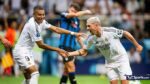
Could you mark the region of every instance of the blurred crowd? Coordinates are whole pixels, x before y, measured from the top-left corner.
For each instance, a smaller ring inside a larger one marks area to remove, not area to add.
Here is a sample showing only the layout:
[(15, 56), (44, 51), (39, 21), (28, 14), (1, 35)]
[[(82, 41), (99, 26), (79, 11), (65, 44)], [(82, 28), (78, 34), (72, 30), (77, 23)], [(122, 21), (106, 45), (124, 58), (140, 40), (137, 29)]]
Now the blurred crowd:
[[(0, 20), (2, 24), (3, 22), (2, 18), (15, 19), (19, 25), (25, 18), (31, 17), (33, 12), (33, 8), (37, 5), (40, 5), (44, 7), (46, 11), (46, 19), (53, 19), (58, 18), (59, 14), (62, 12), (66, 11), (69, 5), (73, 2), (79, 3), (82, 9), (82, 10), (89, 9), (93, 11), (93, 15), (96, 15), (100, 17), (104, 26), (114, 26), (121, 29), (128, 30), (138, 39), (142, 39), (143, 37), (147, 38), (150, 37), (150, 33), (149, 24), (150, 17), (149, 15), (150, 13), (148, 5), (149, 5), (150, 1), (148, 0), (0, 0)], [(80, 17), (85, 20), (89, 17), (87, 16), (83, 17)]]
[[(113, 26), (117, 28), (129, 31), (135, 38), (139, 41), (146, 38), (150, 38), (150, 9), (148, 5), (150, 4), (150, 0), (0, 0), (0, 35), (7, 38), (11, 43), (13, 47), (14, 46), (17, 39), (18, 38), (23, 26), (28, 19), (28, 18), (32, 16), (33, 12), (33, 8), (37, 5), (43, 6), (45, 8), (46, 14), (46, 18), (51, 24), (58, 25), (59, 21), (59, 17), (60, 13), (66, 11), (69, 6), (72, 2), (76, 2), (77, 3), (81, 6), (82, 10), (90, 9), (93, 13), (92, 15), (88, 15), (81, 17), (80, 16), (81, 24), (81, 29), (84, 31), (86, 29), (85, 24), (87, 18), (94, 15), (94, 16), (98, 16), (101, 20), (102, 24), (102, 26)], [(139, 63), (142, 59), (141, 56), (136, 53), (134, 48), (132, 48), (129, 52), (130, 59), (131, 62), (135, 62)], [(45, 42), (49, 42), (50, 38), (48, 37), (57, 37), (57, 36), (50, 34), (48, 34), (52, 36), (45, 36)], [(1, 45), (0, 52), (0, 57), (1, 59), (4, 54), (3, 49)], [(4, 69), (4, 72), (8, 75), (10, 75), (9, 71), (12, 71), (8, 69), (5, 71)], [(10, 55), (12, 49), (8, 49), (7, 52), (10, 52)], [(55, 55), (54, 58), (57, 58), (55, 53), (49, 54), (54, 55)], [(54, 43), (55, 44), (51, 44), (54, 45), (57, 43)], [(42, 54), (45, 55), (47, 54)], [(14, 71), (15, 73), (15, 68)], [(55, 42), (55, 38), (54, 41)]]

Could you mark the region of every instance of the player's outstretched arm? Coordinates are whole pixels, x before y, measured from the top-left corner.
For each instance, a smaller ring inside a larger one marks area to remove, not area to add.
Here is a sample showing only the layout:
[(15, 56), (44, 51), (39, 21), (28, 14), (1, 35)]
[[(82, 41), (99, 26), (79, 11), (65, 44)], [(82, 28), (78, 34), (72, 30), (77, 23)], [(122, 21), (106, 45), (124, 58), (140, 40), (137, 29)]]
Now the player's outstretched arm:
[(85, 15), (91, 14), (93, 13), (89, 10), (83, 10), (85, 11), (80, 11), (76, 13), (69, 13), (65, 16), (68, 18), (77, 17)]
[(64, 57), (68, 56), (68, 52), (65, 51), (59, 48), (54, 47), (44, 44), (42, 40), (38, 41), (36, 41), (36, 43), (38, 46), (38, 47), (43, 49), (55, 51), (59, 54)]
[(84, 45), (84, 40), (83, 42), (82, 37), (77, 37), (77, 40), (81, 48), (83, 48), (83, 49), (87, 47)]
[(128, 31), (124, 31), (123, 34), (126, 38), (132, 42), (136, 48), (136, 49), (140, 54), (141, 52), (143, 49), (143, 48), (134, 38)]
[(52, 32), (53, 31), (59, 34), (69, 34), (77, 36), (77, 37), (80, 36), (85, 35), (82, 33), (78, 33), (66, 30), (65, 29), (54, 26), (52, 26), (49, 28)]
[(69, 56), (86, 56), (88, 52), (86, 49), (79, 49), (81, 50), (77, 50), (72, 52), (68, 52)]

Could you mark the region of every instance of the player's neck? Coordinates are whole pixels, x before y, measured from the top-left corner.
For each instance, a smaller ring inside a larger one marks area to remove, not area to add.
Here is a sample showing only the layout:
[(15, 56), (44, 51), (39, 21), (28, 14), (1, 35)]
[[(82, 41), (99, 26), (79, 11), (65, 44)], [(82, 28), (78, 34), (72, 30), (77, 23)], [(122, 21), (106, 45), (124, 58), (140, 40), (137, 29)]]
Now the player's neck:
[(35, 22), (39, 25), (40, 25), (40, 21), (39, 23), (35, 18)]
[(101, 36), (98, 32), (96, 35), (97, 37), (101, 37)]
[(34, 19), (37, 24), (40, 25), (42, 23), (40, 22), (36, 19)]
[(96, 35), (97, 37), (101, 37), (102, 36), (102, 32), (99, 28)]

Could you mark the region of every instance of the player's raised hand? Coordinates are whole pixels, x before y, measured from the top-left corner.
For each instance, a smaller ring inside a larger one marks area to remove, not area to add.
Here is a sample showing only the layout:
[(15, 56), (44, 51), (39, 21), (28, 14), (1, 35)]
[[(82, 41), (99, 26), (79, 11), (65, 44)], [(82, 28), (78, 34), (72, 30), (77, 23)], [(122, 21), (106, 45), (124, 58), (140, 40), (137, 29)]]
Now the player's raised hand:
[(1, 40), (2, 43), (6, 48), (11, 47), (11, 44), (7, 39), (3, 38)]
[(88, 14), (92, 14), (92, 11), (90, 10), (86, 10), (84, 11)]
[(142, 52), (143, 48), (141, 45), (138, 45), (136, 48), (136, 49), (140, 54)]

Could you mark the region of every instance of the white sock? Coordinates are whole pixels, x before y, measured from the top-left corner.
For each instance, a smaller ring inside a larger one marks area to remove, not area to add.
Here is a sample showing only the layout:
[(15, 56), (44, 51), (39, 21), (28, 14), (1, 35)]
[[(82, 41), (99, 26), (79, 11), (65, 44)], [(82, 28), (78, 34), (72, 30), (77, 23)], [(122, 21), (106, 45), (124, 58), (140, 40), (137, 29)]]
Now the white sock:
[(35, 73), (34, 71), (31, 75), (30, 82), (29, 84), (38, 84), (38, 82), (39, 72), (37, 70)]
[(30, 79), (24, 79), (22, 83), (23, 84), (30, 84)]

